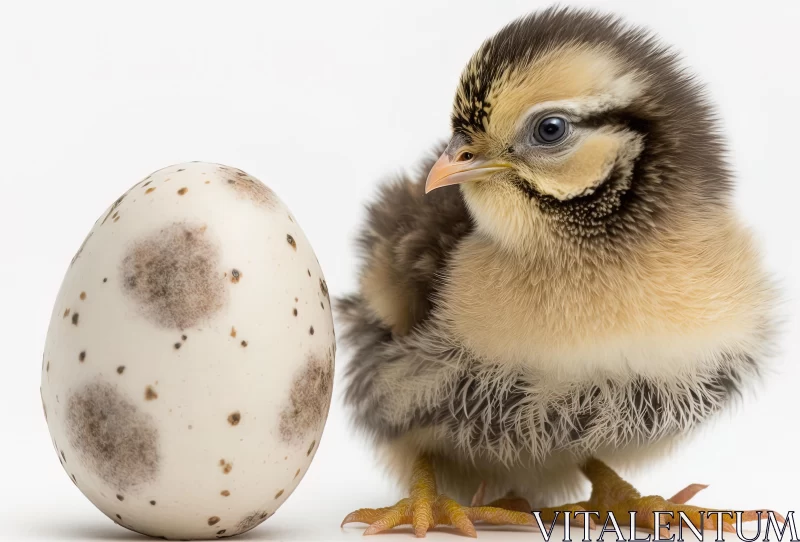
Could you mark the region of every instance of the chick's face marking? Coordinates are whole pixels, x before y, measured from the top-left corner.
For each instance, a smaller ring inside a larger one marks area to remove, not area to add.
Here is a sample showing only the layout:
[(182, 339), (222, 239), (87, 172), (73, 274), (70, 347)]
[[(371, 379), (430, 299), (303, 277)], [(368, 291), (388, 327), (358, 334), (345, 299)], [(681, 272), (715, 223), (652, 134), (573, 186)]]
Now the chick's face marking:
[[(492, 235), (513, 243), (524, 239), (545, 220), (559, 232), (578, 239), (596, 237), (621, 203), (619, 195), (630, 187), (633, 163), (643, 149), (643, 135), (631, 129), (612, 112), (625, 110), (641, 93), (643, 87), (634, 71), (625, 71), (613, 52), (601, 47), (566, 46), (533, 60), (502, 66), (490, 66), (492, 45), (490, 41), (475, 56), (465, 70), (456, 98), (453, 116), (454, 137), (428, 178), (427, 190), (458, 182), (480, 227)], [(613, 185), (599, 192), (606, 183)]]

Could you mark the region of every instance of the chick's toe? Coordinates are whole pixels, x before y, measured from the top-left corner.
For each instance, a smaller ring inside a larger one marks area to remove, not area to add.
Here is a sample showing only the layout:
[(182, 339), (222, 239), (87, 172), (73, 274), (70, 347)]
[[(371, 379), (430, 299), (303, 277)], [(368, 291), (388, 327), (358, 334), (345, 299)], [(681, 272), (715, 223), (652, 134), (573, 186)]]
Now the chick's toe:
[[(369, 527), (364, 531), (365, 535), (375, 534), (402, 525), (411, 525), (416, 537), (425, 537), (428, 530), (438, 525), (451, 525), (466, 536), (474, 537), (478, 535), (472, 522), (479, 521), (497, 525), (535, 525), (535, 518), (526, 511), (489, 506), (463, 506), (445, 495), (437, 494), (434, 472), (430, 460), (424, 456), (417, 458), (413, 471), (410, 497), (401, 500), (393, 506), (373, 509), (369, 508), (357, 510), (347, 515), (342, 523), (368, 523)], [(519, 502), (510, 502), (519, 508)]]

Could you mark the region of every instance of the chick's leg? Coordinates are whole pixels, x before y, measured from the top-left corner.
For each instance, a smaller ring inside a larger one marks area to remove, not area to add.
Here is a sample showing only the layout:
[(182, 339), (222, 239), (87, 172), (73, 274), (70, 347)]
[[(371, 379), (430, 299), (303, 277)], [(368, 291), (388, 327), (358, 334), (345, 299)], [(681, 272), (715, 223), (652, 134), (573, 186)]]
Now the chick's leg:
[(416, 537), (424, 537), (427, 531), (437, 525), (451, 525), (470, 537), (477, 537), (473, 522), (478, 521), (501, 525), (535, 525), (535, 520), (531, 514), (523, 512), (488, 506), (462, 506), (445, 495), (437, 494), (434, 472), (430, 459), (421, 455), (415, 462), (413, 470), (410, 496), (389, 507), (373, 509), (359, 509), (347, 515), (341, 525), (354, 522), (368, 523), (369, 527), (365, 530), (364, 535), (374, 534), (401, 525), (412, 525)]
[[(696, 484), (689, 485), (669, 499), (658, 496), (643, 496), (630, 484), (624, 480), (607, 465), (596, 459), (589, 459), (581, 469), (592, 483), (592, 492), (589, 500), (577, 504), (542, 510), (542, 519), (551, 520), (557, 511), (578, 508), (599, 513), (598, 522), (602, 524), (606, 519), (608, 512), (612, 513), (619, 524), (630, 525), (630, 512), (637, 511), (636, 526), (655, 531), (659, 528), (662, 535), (667, 536), (666, 530), (655, 524), (654, 511), (665, 512), (661, 520), (675, 526), (679, 521), (681, 511), (699, 529), (703, 528), (716, 529), (717, 521), (716, 513), (710, 517), (703, 512), (717, 512), (721, 510), (684, 504), (707, 486)], [(731, 511), (721, 511), (724, 530), (734, 532), (735, 516)], [(758, 511), (745, 511), (741, 520), (748, 521), (758, 519)], [(776, 518), (783, 520), (779, 515), (775, 514)]]

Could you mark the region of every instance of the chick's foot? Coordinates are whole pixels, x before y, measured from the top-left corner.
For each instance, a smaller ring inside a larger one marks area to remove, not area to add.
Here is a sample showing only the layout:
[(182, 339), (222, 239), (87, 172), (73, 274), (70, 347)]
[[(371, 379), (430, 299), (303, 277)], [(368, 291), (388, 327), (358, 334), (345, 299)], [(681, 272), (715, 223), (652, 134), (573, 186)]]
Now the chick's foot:
[[(699, 530), (704, 529), (717, 530), (717, 517), (722, 517), (722, 529), (729, 532), (735, 532), (736, 519), (733, 511), (687, 505), (686, 502), (708, 486), (700, 484), (691, 484), (668, 499), (658, 496), (643, 496), (631, 485), (604, 463), (596, 459), (589, 459), (581, 469), (593, 485), (590, 500), (574, 504), (540, 510), (541, 519), (546, 522), (551, 522), (559, 511), (567, 512), (584, 510), (594, 514), (597, 522), (602, 525), (607, 521), (610, 512), (619, 525), (630, 525), (631, 512), (636, 512), (636, 527), (654, 531), (658, 529), (662, 537), (668, 537), (668, 533), (663, 524), (677, 525), (681, 518), (680, 512)], [(757, 520), (760, 512), (766, 516), (767, 510), (750, 510), (743, 513), (742, 522)], [(653, 512), (666, 512), (660, 516), (662, 525), (656, 525), (656, 517)], [(782, 522), (783, 518), (775, 512), (775, 518)]]
[(447, 496), (437, 494), (434, 472), (430, 460), (424, 456), (417, 459), (414, 466), (412, 477), (412, 487), (410, 497), (401, 500), (393, 506), (373, 509), (369, 508), (356, 510), (345, 517), (341, 525), (355, 522), (368, 523), (369, 527), (364, 531), (365, 535), (375, 534), (400, 525), (411, 525), (417, 537), (425, 537), (427, 531), (438, 525), (451, 525), (467, 536), (476, 537), (477, 535), (473, 522), (480, 521), (500, 525), (535, 525), (535, 518), (529, 513), (491, 506), (463, 506)]

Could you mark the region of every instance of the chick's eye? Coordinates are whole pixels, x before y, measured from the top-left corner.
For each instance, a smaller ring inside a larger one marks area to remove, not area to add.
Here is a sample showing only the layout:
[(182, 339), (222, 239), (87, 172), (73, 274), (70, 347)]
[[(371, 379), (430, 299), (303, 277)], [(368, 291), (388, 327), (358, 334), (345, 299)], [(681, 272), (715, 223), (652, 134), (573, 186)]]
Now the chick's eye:
[(457, 158), (457, 161), (467, 161), (471, 160), (474, 156), (471, 152), (464, 151), (466, 152), (462, 152)]
[(537, 141), (541, 143), (545, 143), (549, 144), (554, 143), (564, 138), (567, 132), (568, 124), (563, 117), (547, 117), (541, 120), (536, 127), (534, 136)]

